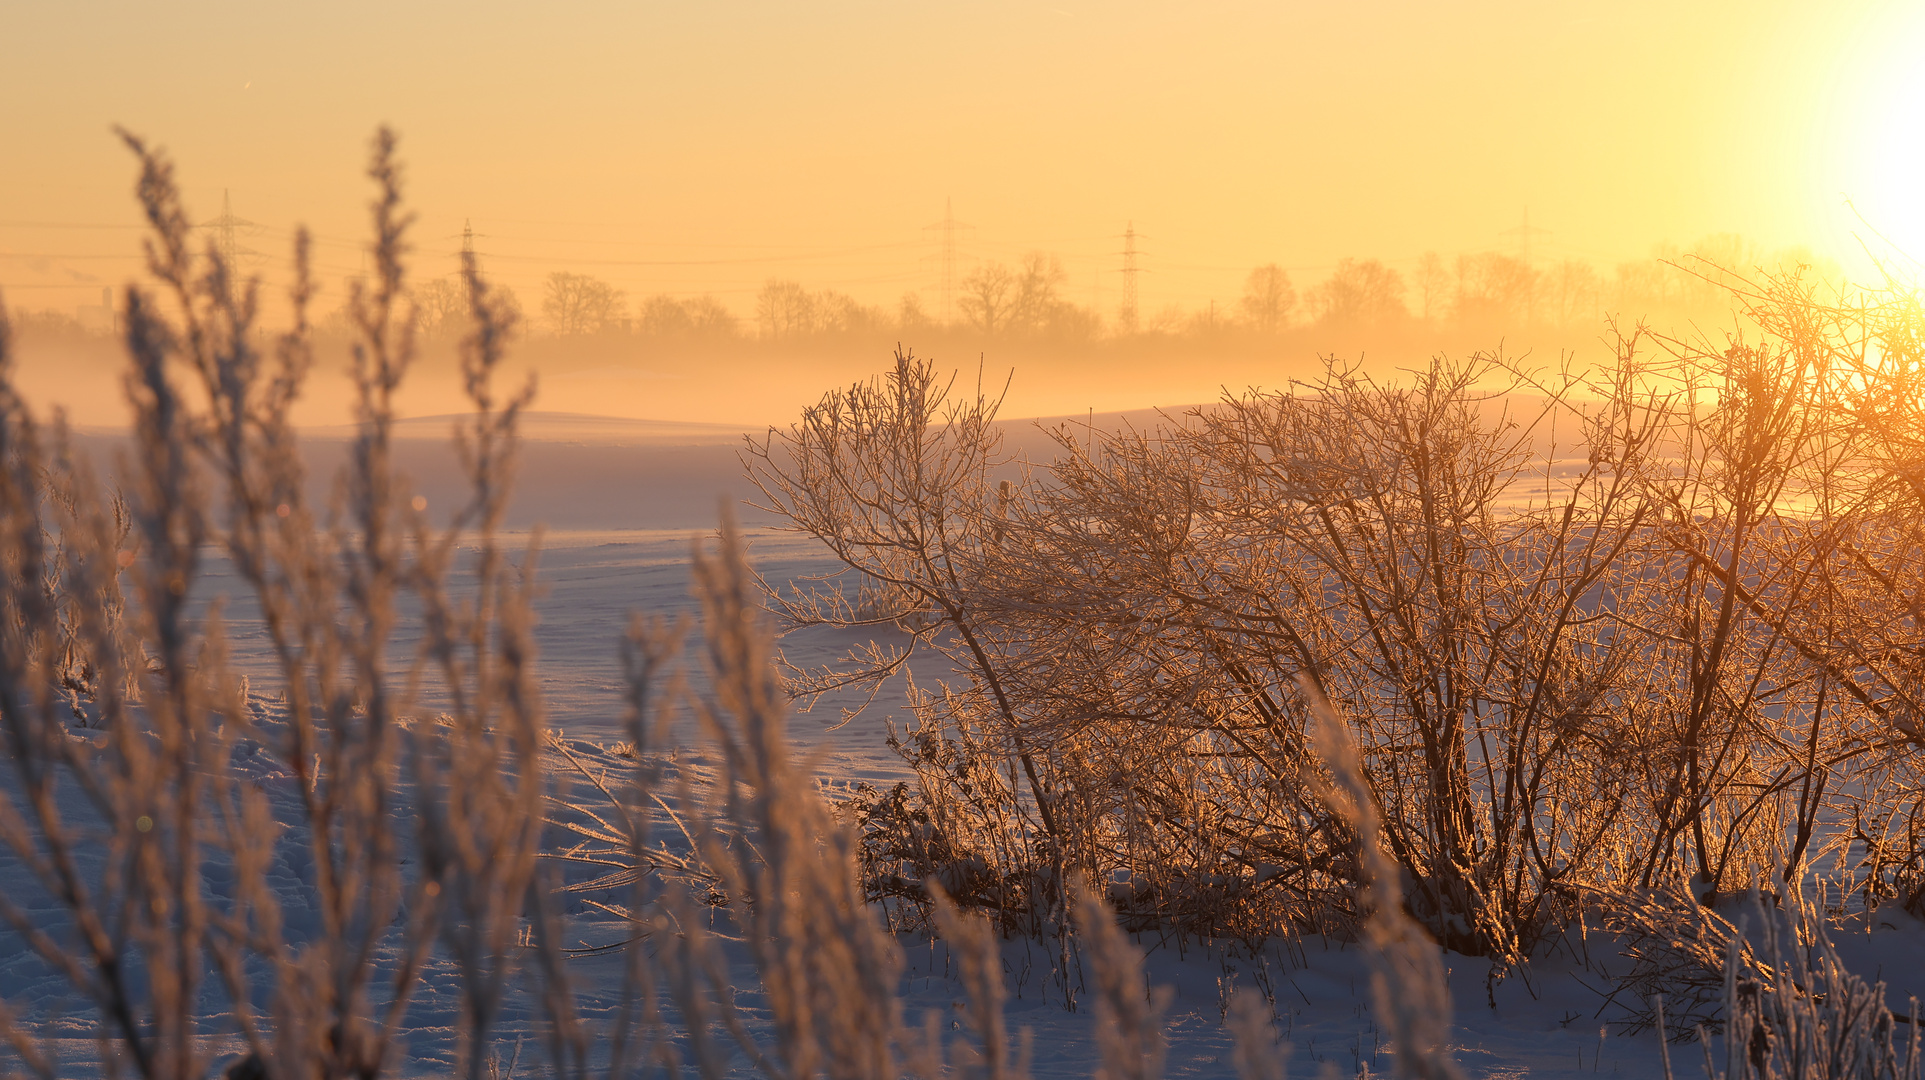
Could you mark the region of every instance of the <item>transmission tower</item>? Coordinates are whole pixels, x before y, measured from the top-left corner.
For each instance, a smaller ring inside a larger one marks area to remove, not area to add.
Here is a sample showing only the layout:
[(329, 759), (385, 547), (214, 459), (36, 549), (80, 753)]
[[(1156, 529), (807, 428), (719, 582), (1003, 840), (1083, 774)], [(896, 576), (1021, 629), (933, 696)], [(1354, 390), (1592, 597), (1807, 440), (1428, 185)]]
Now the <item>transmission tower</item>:
[(958, 261), (958, 233), (974, 227), (957, 221), (953, 214), (953, 199), (945, 198), (945, 215), (942, 221), (925, 227), (925, 231), (936, 231), (939, 235), (940, 287), (943, 319), (948, 322), (954, 319), (954, 297), (957, 284), (956, 272)]
[(240, 247), (239, 234), (242, 230), (255, 230), (261, 228), (257, 223), (235, 217), (232, 212), (229, 192), (224, 188), (222, 214), (216, 218), (201, 224), (200, 228), (211, 233), (214, 248), (230, 273), (238, 273), (240, 256), (255, 256), (259, 253)]
[[(1531, 226), (1528, 205), (1523, 210), (1522, 222), (1519, 227), (1505, 231), (1502, 235), (1518, 237), (1518, 258), (1527, 271), (1533, 271), (1533, 236), (1552, 236), (1551, 230)], [(1531, 322), (1536, 321), (1537, 294), (1538, 290), (1533, 286), (1527, 290), (1525, 298), (1526, 319)]]
[(1552, 236), (1551, 230), (1531, 226), (1528, 205), (1523, 210), (1522, 224), (1515, 228), (1506, 230), (1500, 235), (1517, 237), (1520, 261), (1528, 267), (1533, 265), (1533, 236)]
[(480, 239), (488, 239), (487, 234), (476, 233), (473, 229), (471, 219), (464, 218), (464, 224), (462, 232), (457, 237), (451, 236), (442, 239), (459, 239), (460, 247), (456, 257), (464, 267), (469, 257), (478, 258), (485, 253), (479, 251), (476, 246), (476, 241)]
[(1140, 272), (1138, 261), (1139, 252), (1136, 246), (1138, 236), (1131, 221), (1127, 224), (1124, 239), (1122, 275), (1123, 279), (1123, 299), (1119, 309), (1119, 321), (1124, 331), (1134, 333), (1138, 324), (1138, 289), (1137, 276)]

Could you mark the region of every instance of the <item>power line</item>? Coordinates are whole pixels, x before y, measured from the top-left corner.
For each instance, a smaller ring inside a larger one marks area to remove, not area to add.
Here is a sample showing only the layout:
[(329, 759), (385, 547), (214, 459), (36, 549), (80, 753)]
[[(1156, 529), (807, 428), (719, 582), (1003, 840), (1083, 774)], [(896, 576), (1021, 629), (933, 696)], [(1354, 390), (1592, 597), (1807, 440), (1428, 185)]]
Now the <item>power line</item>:
[(660, 267), (752, 265), (805, 262), (882, 250), (896, 250), (921, 246), (921, 242), (897, 242), (835, 250), (826, 250), (794, 255), (773, 255), (756, 258), (740, 258), (665, 260), (560, 258), (550, 255), (510, 255), (500, 254), (492, 256), (496, 260), (514, 262), (564, 262), (577, 265), (600, 266)]
[(0, 227), (15, 228), (79, 229), (86, 230), (143, 230), (148, 226), (140, 224), (120, 224), (0, 220)]
[(95, 287), (94, 283), (68, 283), (28, 282), (26, 283), (0, 283), (0, 289), (10, 290), (35, 289), (89, 290)]
[(113, 260), (136, 261), (140, 260), (140, 255), (132, 253), (124, 254), (77, 254), (18, 252), (0, 251), (0, 258), (19, 260)]

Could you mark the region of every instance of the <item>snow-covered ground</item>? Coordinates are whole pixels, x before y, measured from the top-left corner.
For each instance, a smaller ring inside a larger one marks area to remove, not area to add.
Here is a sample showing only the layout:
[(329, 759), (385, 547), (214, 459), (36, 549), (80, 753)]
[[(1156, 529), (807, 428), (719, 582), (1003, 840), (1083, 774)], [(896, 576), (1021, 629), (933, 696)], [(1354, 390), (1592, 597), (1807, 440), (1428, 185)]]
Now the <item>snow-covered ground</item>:
[[(1392, 1064), (1373, 1006), (1367, 965), (1356, 944), (1314, 937), (1275, 944), (1253, 958), (1240, 947), (1145, 940), (1149, 981), (1175, 988), (1169, 1015), (1170, 1077), (1234, 1076), (1223, 1018), (1231, 990), (1254, 986), (1275, 1002), (1278, 1032), (1291, 1049), (1292, 1076), (1385, 1072)], [(591, 756), (597, 745), (622, 739), (622, 684), (616, 645), (632, 611), (695, 618), (689, 554), (705, 535), (695, 530), (548, 532), (541, 543), (540, 673), (551, 722)], [(1488, 961), (1452, 955), (1445, 959), (1456, 1009), (1457, 1058), (1469, 1077), (1660, 1076), (1661, 1067), (1655, 1034), (1616, 1034), (1621, 1013), (1605, 1007), (1602, 969), (1615, 967), (1608, 938), (1591, 935), (1589, 967), (1562, 951), (1504, 979), (1491, 980)], [(1089, 1076), (1096, 1060), (1090, 1015), (1064, 1009), (1062, 988), (1050, 985), (1050, 944), (1013, 941), (1004, 945), (1010, 1029), (1031, 1028), (1035, 1075), (1042, 1080)], [(906, 717), (899, 686), (846, 726), (834, 700), (792, 718), (792, 741), (831, 785), (902, 780), (909, 773), (885, 744), (886, 720)], [(1925, 994), (1925, 932), (1897, 915), (1870, 934), (1841, 937), (1841, 951), (1856, 972), (1891, 983), (1891, 1004), (1903, 1012), (1910, 994)], [(941, 947), (905, 938), (904, 1005), (912, 1023), (924, 1009), (952, 1012), (961, 992)], [(830, 573), (836, 564), (814, 541), (762, 527), (745, 530), (752, 562), (764, 576), (776, 582)], [(778, 642), (792, 663), (827, 663), (856, 639), (813, 631)], [(576, 907), (578, 940), (588, 946), (615, 938), (619, 928), (599, 925), (591, 909)], [(584, 986), (613, 985), (613, 960), (587, 957), (576, 962)], [(1672, 1048), (1679, 1075), (1698, 1075), (1703, 1056), (1695, 1042)], [(744, 960), (739, 1003), (753, 1016), (760, 996)], [(919, 679), (946, 675), (938, 661), (918, 664)], [(232, 612), (239, 641), (246, 642), (244, 610)], [(703, 689), (698, 664), (690, 667), (693, 689)], [(433, 1056), (432, 1038), (419, 1051)]]
[[(691, 595), (691, 556), (697, 544), (715, 545), (714, 530), (554, 531), (506, 534), (501, 544), (518, 563), (535, 542), (540, 586), (536, 603), (539, 680), (550, 726), (588, 743), (625, 739), (620, 646), (633, 613), (689, 620), (692, 643), (699, 630), (699, 606)], [(818, 772), (846, 779), (895, 782), (909, 775), (885, 744), (887, 721), (907, 716), (902, 686), (897, 685), (853, 723), (841, 727), (842, 706), (860, 704), (858, 694), (833, 695), (793, 719), (790, 732), (799, 752), (819, 756)], [(206, 593), (228, 595), (223, 616), (233, 638), (232, 659), (240, 671), (265, 680), (274, 671), (255, 608), (223, 563), (211, 561), (201, 584)], [(744, 530), (753, 565), (772, 581), (800, 580), (834, 571), (835, 565), (814, 541), (766, 527)], [(829, 663), (853, 644), (880, 636), (812, 630), (787, 636), (777, 644), (789, 661), (805, 667)], [(419, 628), (402, 619), (391, 655), (400, 663), (419, 646)], [(926, 658), (913, 664), (919, 678), (934, 679), (950, 674), (940, 659)], [(693, 662), (683, 671), (695, 692), (704, 691), (706, 674)], [(418, 707), (431, 715), (439, 703), (429, 688)], [(680, 733), (693, 742), (697, 735), (690, 729)], [(460, 595), (459, 575), (451, 587)]]
[[(563, 497), (578, 501), (579, 462), (618, 452), (666, 468), (685, 454), (703, 465), (696, 474), (642, 476), (639, 485), (675, 496), (655, 503), (626, 491), (554, 516), (584, 527), (549, 530), (540, 538), (539, 673), (549, 721), (589, 760), (624, 737), (620, 641), (632, 612), (694, 618), (689, 554), (705, 535), (694, 508), (744, 494), (726, 472), (734, 450), (712, 438), (680, 448), (639, 438), (596, 448), (564, 439), (531, 454), (521, 483), (537, 508)], [(1374, 1009), (1366, 961), (1355, 944), (1312, 938), (1275, 942), (1255, 957), (1238, 947), (1146, 940), (1149, 982), (1172, 986), (1167, 1074), (1176, 1078), (1234, 1076), (1223, 1019), (1231, 991), (1254, 986), (1273, 1001), (1292, 1076), (1377, 1074), (1393, 1067)], [(1659, 1046), (1655, 1034), (1623, 1035), (1600, 1029), (1621, 1015), (1604, 1008), (1602, 967), (1610, 967), (1611, 943), (1595, 934), (1588, 941), (1592, 965), (1561, 952), (1497, 981), (1484, 960), (1446, 956), (1456, 1010), (1455, 1054), (1469, 1077), (1659, 1076)], [(1037, 1080), (1089, 1076), (1097, 1065), (1090, 1014), (1064, 1008), (1062, 987), (1051, 983), (1050, 944), (1014, 940), (1004, 944), (1010, 1030), (1028, 1029)], [(887, 721), (906, 719), (899, 685), (846, 726), (835, 699), (793, 718), (791, 740), (819, 776), (833, 784), (892, 783), (909, 775), (885, 742)], [(54, 974), (27, 955), (18, 938), (0, 933), (0, 992), (30, 1026), (63, 1036), (75, 1062), (92, 1053), (92, 1034)], [(1890, 1002), (1902, 1011), (1910, 994), (1925, 994), (1925, 931), (1901, 916), (1839, 942), (1848, 963), (1863, 976), (1891, 982)], [(445, 1067), (454, 990), (452, 969), (433, 964), (410, 1017), (410, 1072), (429, 1073)], [(833, 572), (835, 563), (814, 541), (771, 529), (753, 512), (745, 513), (751, 563), (776, 583)], [(925, 1009), (951, 1016), (962, 989), (941, 946), (905, 937), (903, 1000), (912, 1025)], [(267, 676), (269, 668), (248, 600), (233, 595), (224, 612), (239, 669)], [(619, 959), (601, 954), (580, 957), (571, 972), (591, 1022), (613, 991)], [(813, 630), (779, 642), (790, 661), (806, 666), (828, 662), (857, 639)], [(611, 917), (575, 903), (571, 931), (582, 945), (605, 944), (623, 934)], [(299, 853), (287, 853), (276, 870), (292, 920), (304, 909)], [(755, 1016), (761, 993), (741, 956), (738, 1004)], [(1703, 1057), (1694, 1043), (1672, 1048), (1679, 1076), (1696, 1075)], [(231, 575), (215, 560), (201, 586), (208, 596), (233, 592)], [(244, 764), (268, 790), (287, 782), (261, 754)], [(0, 888), (26, 902), (14, 860), (0, 857)], [(509, 1017), (506, 1031), (528, 1030), (530, 1015), (524, 1002)], [(922, 682), (947, 674), (933, 657), (915, 669)], [(605, 520), (624, 519), (658, 528), (602, 529)], [(434, 476), (420, 476), (435, 505), (443, 505)], [(404, 620), (397, 657), (414, 645)], [(695, 733), (683, 730), (690, 754), (701, 753)], [(700, 666), (689, 665), (694, 690), (702, 691)], [(511, 549), (528, 543), (529, 533), (508, 536)], [(216, 1045), (232, 1034), (209, 1030)]]

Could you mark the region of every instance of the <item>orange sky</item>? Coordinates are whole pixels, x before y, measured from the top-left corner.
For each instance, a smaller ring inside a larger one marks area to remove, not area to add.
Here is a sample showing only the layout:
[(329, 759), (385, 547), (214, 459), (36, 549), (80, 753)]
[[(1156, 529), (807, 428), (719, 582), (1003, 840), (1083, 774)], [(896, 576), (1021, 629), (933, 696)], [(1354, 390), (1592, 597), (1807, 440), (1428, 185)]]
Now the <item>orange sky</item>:
[(1787, 0), (1423, 3), (618, 3), (9, 3), (0, 4), (0, 286), (18, 308), (88, 303), (132, 270), (131, 165), (107, 129), (120, 122), (172, 149), (197, 214), (214, 217), (227, 190), (236, 214), (267, 227), (242, 239), (279, 265), (289, 225), (306, 220), (324, 237), (323, 267), (333, 279), (358, 269), (365, 138), (378, 121), (402, 132), (426, 273), (448, 272), (464, 218), (472, 220), (494, 272), (532, 300), (542, 274), (561, 268), (605, 276), (630, 294), (711, 292), (741, 312), (771, 274), (842, 289), (874, 303), (937, 290), (936, 223), (953, 198), (964, 261), (1044, 249), (1064, 256), (1071, 300), (1115, 304), (1125, 222), (1143, 232), (1143, 308), (1233, 300), (1250, 265), (1277, 260), (1304, 284), (1345, 254), (1403, 262), (1424, 251), (1511, 250), (1528, 207), (1540, 258), (1581, 256), (1601, 266), (1713, 232), (1741, 232), (1768, 246), (1805, 243), (1863, 273), (1844, 196), (1916, 251), (1924, 247), (1925, 23), (1913, 4)]

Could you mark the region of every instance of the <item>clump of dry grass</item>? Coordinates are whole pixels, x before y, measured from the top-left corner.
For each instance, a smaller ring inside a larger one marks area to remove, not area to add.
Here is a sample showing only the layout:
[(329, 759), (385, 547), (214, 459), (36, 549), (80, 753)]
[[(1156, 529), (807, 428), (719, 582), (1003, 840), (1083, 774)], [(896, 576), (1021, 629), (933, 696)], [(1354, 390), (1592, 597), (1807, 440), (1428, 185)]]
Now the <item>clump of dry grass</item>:
[[(0, 422), (7, 578), (0, 641), (9, 770), (0, 829), (21, 873), (0, 908), (18, 936), (98, 1012), (101, 1067), (149, 1076), (204, 1077), (212, 1044), (238, 1041), (248, 1069), (270, 1076), (375, 1075), (392, 1066), (413, 993), (431, 953), (450, 960), (461, 994), (454, 1069), (480, 1076), (528, 916), (541, 925), (534, 862), (544, 791), (539, 705), (531, 691), (527, 588), (495, 543), (522, 396), (498, 405), (490, 388), (508, 324), (472, 262), (464, 269), (473, 319), (462, 359), (475, 412), (461, 439), (475, 500), (451, 530), (432, 531), (389, 459), (393, 399), (414, 354), (404, 261), (407, 225), (392, 135), (381, 132), (372, 149), (373, 278), (353, 290), (357, 442), (334, 504), (311, 507), (288, 413), (314, 360), (305, 315), (313, 293), (304, 232), (294, 246), (293, 324), (266, 356), (259, 348), (257, 282), (239, 280), (214, 248), (197, 254), (168, 160), (134, 136), (151, 284), (124, 292), (134, 436), (112, 493), (66, 452), (57, 419), (49, 439), (8, 382), (12, 361), (0, 337)], [(258, 602), (280, 694), (270, 701), (230, 668), (220, 610), (195, 596), (208, 555), (226, 560)], [(448, 599), (456, 535), (478, 538), (477, 601), (461, 606)], [(397, 663), (390, 650), (403, 597), (425, 612), (424, 653)], [(429, 678), (450, 691), (446, 724), (412, 723), (417, 690)], [(9, 1037), (27, 1067), (50, 1076), (56, 1057), (32, 1031), (9, 1024)]]
[(1382, 825), (1372, 791), (1346, 726), (1314, 686), (1304, 687), (1316, 720), (1313, 744), (1330, 777), (1323, 795), (1354, 832), (1368, 888), (1368, 908), (1362, 925), (1372, 967), (1372, 993), (1377, 1012), (1392, 1039), (1399, 1075), (1414, 1080), (1460, 1080), (1462, 1074), (1449, 1053), (1452, 1008), (1438, 946), (1406, 912), (1399, 867), (1384, 850)]
[(1772, 908), (1756, 897), (1727, 947), (1724, 967), (1723, 1068), (1714, 1065), (1711, 1036), (1704, 1025), (1696, 1028), (1704, 1049), (1706, 1076), (1715, 1080), (1814, 1080), (1847, 1077), (1869, 1080), (1916, 1080), (1921, 1070), (1920, 1016), (1917, 998), (1912, 998), (1909, 1016), (1895, 1016), (1887, 1005), (1885, 984), (1868, 984), (1843, 966), (1818, 909), (1794, 884), (1781, 883), (1782, 905)]

